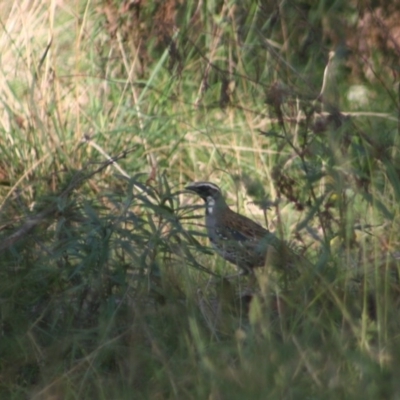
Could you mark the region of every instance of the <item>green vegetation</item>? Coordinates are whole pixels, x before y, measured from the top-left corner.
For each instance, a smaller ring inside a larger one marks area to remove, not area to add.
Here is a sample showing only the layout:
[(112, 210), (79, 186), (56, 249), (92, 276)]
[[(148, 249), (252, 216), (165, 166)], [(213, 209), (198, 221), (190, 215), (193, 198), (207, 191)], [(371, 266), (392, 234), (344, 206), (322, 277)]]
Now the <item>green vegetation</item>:
[[(397, 34), (400, 6), (380, 2), (334, 0), (330, 2), (292, 1), (138, 1), (58, 2), (25, 0), (1, 3), (0, 124), (0, 399), (318, 399), (386, 399), (399, 397), (400, 350), (398, 335), (400, 326), (399, 233), (400, 168), (397, 82), (400, 45)], [(313, 263), (313, 268), (288, 277), (280, 272), (260, 269), (255, 276), (221, 279), (235, 271), (214, 254), (207, 243), (199, 201), (181, 191), (186, 182), (197, 180), (214, 181), (223, 189), (231, 206), (268, 227)]]

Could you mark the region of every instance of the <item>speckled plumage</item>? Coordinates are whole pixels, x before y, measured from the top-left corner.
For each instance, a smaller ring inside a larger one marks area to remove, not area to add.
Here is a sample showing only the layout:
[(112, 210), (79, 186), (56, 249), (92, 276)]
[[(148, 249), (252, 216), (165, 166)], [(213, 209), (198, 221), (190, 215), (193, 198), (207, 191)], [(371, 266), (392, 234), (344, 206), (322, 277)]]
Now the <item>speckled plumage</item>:
[(206, 227), (210, 241), (215, 249), (223, 258), (239, 267), (243, 273), (251, 272), (254, 267), (259, 267), (271, 264), (279, 268), (285, 269), (291, 266), (298, 256), (282, 241), (276, 235), (250, 219), (231, 210), (227, 204), (218, 186), (209, 182), (195, 182), (186, 186), (186, 189), (196, 193), (203, 199), (206, 205)]

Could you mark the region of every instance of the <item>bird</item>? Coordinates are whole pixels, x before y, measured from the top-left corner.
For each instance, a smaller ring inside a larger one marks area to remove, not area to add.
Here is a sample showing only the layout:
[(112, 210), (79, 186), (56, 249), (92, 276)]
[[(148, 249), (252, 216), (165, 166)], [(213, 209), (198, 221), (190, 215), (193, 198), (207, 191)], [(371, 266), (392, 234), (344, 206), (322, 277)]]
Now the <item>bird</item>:
[(272, 265), (282, 270), (286, 270), (296, 264), (302, 256), (298, 256), (284, 241), (278, 238), (275, 234), (249, 218), (234, 211), (229, 207), (225, 200), (220, 188), (216, 184), (209, 182), (192, 182), (185, 187), (185, 189), (196, 194), (202, 198), (205, 204), (205, 224), (209, 239), (216, 252), (226, 260), (231, 263), (237, 266), (241, 275), (253, 274), (253, 268)]

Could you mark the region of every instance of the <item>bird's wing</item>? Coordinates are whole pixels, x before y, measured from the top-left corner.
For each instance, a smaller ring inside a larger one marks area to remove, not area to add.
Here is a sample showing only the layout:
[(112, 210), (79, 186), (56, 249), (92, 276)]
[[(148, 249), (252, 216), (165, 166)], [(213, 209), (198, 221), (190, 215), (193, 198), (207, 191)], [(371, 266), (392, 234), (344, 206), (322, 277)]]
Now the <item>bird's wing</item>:
[(236, 213), (230, 210), (232, 212), (227, 213), (223, 222), (219, 228), (220, 234), (224, 236), (227, 240), (234, 240), (242, 242), (249, 241), (257, 241), (271, 234), (271, 232), (260, 225), (256, 223), (252, 220), (246, 217)]

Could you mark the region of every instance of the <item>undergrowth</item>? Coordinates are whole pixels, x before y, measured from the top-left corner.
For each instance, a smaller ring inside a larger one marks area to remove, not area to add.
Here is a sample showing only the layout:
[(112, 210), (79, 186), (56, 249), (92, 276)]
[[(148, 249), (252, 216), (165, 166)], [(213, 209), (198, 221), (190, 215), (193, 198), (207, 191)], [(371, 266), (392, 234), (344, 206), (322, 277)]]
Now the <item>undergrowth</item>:
[[(304, 2), (168, 2), (77, 2), (73, 4), (33, 1), (1, 5), (0, 124), (0, 399), (249, 399), (300, 398), (385, 399), (398, 397), (399, 253), (398, 205), (400, 196), (397, 67), (400, 44), (396, 41), (398, 5), (337, 1), (315, 5)], [(291, 276), (264, 267), (256, 271), (255, 276), (226, 279), (234, 271), (209, 248), (203, 222), (204, 208), (183, 190), (187, 181), (213, 181), (222, 188), (230, 206), (274, 231), (301, 256), (309, 259), (311, 268)]]

